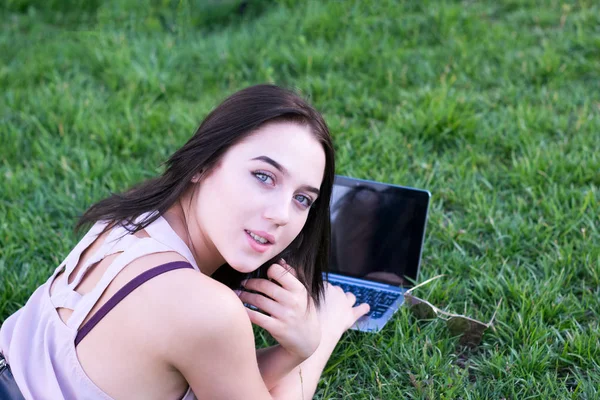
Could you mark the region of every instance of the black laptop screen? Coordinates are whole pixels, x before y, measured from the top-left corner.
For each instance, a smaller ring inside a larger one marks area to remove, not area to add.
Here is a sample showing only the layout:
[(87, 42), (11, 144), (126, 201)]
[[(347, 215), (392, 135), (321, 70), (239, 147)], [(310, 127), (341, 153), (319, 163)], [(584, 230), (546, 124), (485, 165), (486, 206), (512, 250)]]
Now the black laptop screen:
[(337, 176), (331, 201), (331, 220), (332, 238), (330, 272), (362, 278), (394, 285), (412, 285), (406, 278), (415, 280), (418, 273), (425, 229), (430, 194), (426, 191)]

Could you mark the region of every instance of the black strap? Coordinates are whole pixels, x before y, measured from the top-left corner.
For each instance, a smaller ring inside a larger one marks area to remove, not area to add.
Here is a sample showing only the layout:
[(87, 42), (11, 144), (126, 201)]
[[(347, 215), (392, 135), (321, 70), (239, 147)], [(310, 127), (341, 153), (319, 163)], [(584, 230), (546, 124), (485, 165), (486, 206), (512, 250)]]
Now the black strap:
[(4, 357), (0, 352), (0, 399), (5, 400), (25, 400), (20, 390), (15, 381), (12, 373), (10, 368), (6, 362)]

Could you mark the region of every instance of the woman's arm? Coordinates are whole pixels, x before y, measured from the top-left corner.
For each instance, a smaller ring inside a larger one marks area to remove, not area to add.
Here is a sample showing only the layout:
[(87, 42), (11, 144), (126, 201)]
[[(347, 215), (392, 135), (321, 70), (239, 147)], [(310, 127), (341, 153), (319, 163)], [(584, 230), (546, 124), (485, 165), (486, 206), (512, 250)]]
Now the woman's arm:
[[(322, 371), (339, 338), (361, 315), (368, 311), (368, 304), (352, 308), (355, 301), (354, 295), (344, 293), (341, 288), (327, 284), (322, 305), (317, 312), (312, 306), (306, 308), (306, 294), (293, 296), (292, 307), (279, 310), (286, 323), (247, 309), (230, 289), (207, 277), (194, 273), (190, 278), (180, 282), (160, 304), (162, 321), (159, 327), (164, 333), (164, 339), (157, 349), (157, 353), (171, 368), (180, 372), (198, 398), (208, 398), (216, 400), (252, 399), (256, 400), (312, 398)], [(263, 355), (274, 361), (272, 365), (263, 365), (262, 370), (272, 378), (285, 375), (272, 387), (267, 387), (258, 364), (254, 336), (251, 324), (252, 319), (269, 332), (293, 359), (287, 358), (281, 350), (273, 349)], [(282, 270), (273, 268), (270, 277), (286, 284), (292, 284), (279, 274)], [(303, 385), (299, 385), (301, 376), (293, 370), (301, 362)], [(263, 303), (259, 300), (256, 305), (260, 307)]]
[(172, 311), (165, 323), (170, 329), (169, 337), (165, 337), (165, 342), (168, 346), (167, 361), (170, 367), (180, 372), (198, 398), (204, 398), (214, 400), (230, 400), (255, 399), (259, 400), (284, 399), (286, 397), (272, 397), (262, 378), (257, 363), (254, 336), (250, 321), (243, 305), (231, 290), (217, 283), (212, 284), (204, 282), (202, 286), (180, 288), (169, 300)]
[(315, 394), (321, 374), (327, 363), (340, 338), (331, 338), (327, 340), (322, 340), (318, 348), (312, 356), (295, 368), (283, 378), (278, 381), (275, 387), (270, 388), (271, 395), (276, 398), (311, 400)]
[(341, 288), (326, 284), (324, 302), (318, 313), (321, 329), (321, 336), (320, 343), (317, 349), (309, 358), (302, 362), (290, 355), (280, 346), (274, 346), (256, 351), (261, 374), (272, 395), (277, 398), (304, 399), (312, 399), (316, 390), (322, 372), (328, 360), (344, 332), (350, 327), (363, 315), (369, 311), (368, 303), (353, 307), (355, 300), (354, 295), (343, 292)]
[(276, 345), (265, 348), (258, 349), (256, 353), (257, 355), (257, 360), (261, 375), (268, 389), (270, 390), (276, 386), (279, 382), (303, 362), (304, 360), (294, 356), (289, 353), (280, 345)]

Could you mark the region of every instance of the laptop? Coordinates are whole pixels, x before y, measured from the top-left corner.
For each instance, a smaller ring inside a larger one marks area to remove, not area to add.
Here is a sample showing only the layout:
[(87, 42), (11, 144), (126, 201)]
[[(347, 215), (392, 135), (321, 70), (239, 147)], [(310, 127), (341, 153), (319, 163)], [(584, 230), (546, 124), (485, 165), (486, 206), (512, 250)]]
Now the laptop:
[(329, 282), (355, 294), (358, 303), (370, 303), (370, 312), (359, 319), (352, 329), (369, 332), (377, 332), (381, 330), (404, 301), (403, 293), (410, 288), (418, 276), (428, 214), (429, 202), (431, 194), (426, 190), (352, 178), (337, 175), (335, 179), (331, 202), (331, 250), (330, 269), (326, 277)]

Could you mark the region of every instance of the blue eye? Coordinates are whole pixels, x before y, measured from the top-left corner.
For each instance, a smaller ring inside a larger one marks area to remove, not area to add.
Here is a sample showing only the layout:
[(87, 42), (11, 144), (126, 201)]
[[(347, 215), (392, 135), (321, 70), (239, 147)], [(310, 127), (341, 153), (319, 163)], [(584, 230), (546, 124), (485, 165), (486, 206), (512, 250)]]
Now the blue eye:
[(311, 206), (312, 204), (312, 203), (311, 199), (306, 196), (302, 195), (297, 195), (296, 198), (302, 198), (303, 200), (298, 201), (304, 206), (307, 208)]
[[(270, 174), (266, 172), (259, 171), (255, 171), (251, 173), (259, 182), (272, 186), (274, 185), (275, 178)], [(310, 197), (303, 195), (297, 195), (293, 197), (302, 205), (302, 207), (306, 209), (310, 207), (313, 203)]]
[(253, 172), (252, 174), (260, 181), (267, 184), (269, 179), (273, 180), (274, 178), (268, 174), (261, 172)]

